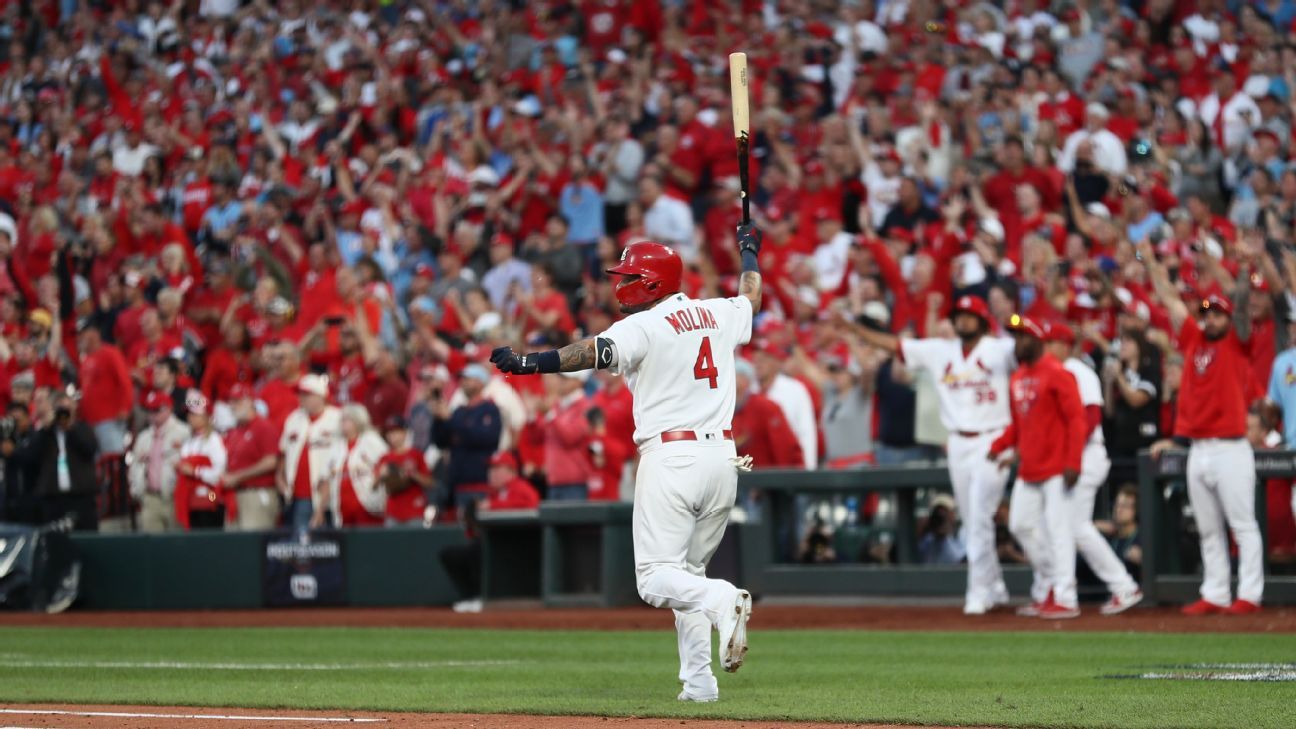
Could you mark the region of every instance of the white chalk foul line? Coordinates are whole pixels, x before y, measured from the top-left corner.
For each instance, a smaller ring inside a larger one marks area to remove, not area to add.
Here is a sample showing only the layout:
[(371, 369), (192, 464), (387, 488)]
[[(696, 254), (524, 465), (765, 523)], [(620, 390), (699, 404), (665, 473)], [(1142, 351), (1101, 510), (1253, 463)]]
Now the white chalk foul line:
[(495, 667), (517, 665), (521, 661), (507, 660), (463, 660), (353, 663), (276, 663), (132, 661), (59, 660), (0, 658), (0, 668), (83, 668), (108, 669), (211, 670), (321, 671), (388, 670)]
[(323, 717), (267, 716), (202, 714), (179, 714), (54, 710), (20, 709), (0, 709), (0, 714), (19, 715), (94, 717), (147, 719), (219, 720), (242, 721), (322, 722), (339, 723), (385, 723), (387, 719), (373, 718)]

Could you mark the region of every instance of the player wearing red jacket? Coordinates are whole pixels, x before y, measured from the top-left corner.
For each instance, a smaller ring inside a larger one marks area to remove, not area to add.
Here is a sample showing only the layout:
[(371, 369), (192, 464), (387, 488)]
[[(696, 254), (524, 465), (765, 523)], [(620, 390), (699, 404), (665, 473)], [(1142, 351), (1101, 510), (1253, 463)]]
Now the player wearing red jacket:
[[(1189, 498), (1200, 537), (1203, 574), (1199, 600), (1185, 607), (1184, 614), (1199, 615), (1219, 613), (1246, 614), (1259, 612), (1264, 586), (1262, 538), (1255, 515), (1255, 465), (1253, 449), (1245, 438), (1251, 356), (1248, 271), (1242, 271), (1236, 293), (1240, 314), (1234, 322), (1234, 302), (1212, 293), (1197, 304), (1198, 321), (1189, 318), (1189, 310), (1162, 265), (1153, 258), (1148, 268), (1157, 293), (1178, 332), (1178, 348), (1185, 360), (1177, 404), (1175, 438), (1190, 444), (1186, 471)], [(1228, 531), (1238, 546), (1238, 598), (1232, 602)], [(1165, 439), (1151, 446), (1154, 458), (1176, 443)], [(1150, 251), (1145, 246), (1140, 248), (1145, 258)]]
[[(1014, 314), (1007, 325), (1015, 340), (1015, 356), (1020, 365), (1010, 379), (1011, 425), (990, 445), (989, 456), (1005, 468), (1012, 460), (1018, 461), (1018, 472), (1010, 503), (1009, 528), (1025, 552), (1036, 574), (1031, 596), (1040, 604), (1038, 617), (1056, 619), (1078, 617), (1075, 573), (1076, 550), (1067, 494), (1079, 479), (1082, 453), (1088, 433), (1084, 411), (1074, 377), (1055, 358), (1043, 351), (1044, 330), (1040, 324)], [(1003, 456), (1011, 448), (1016, 450), (1015, 456)]]

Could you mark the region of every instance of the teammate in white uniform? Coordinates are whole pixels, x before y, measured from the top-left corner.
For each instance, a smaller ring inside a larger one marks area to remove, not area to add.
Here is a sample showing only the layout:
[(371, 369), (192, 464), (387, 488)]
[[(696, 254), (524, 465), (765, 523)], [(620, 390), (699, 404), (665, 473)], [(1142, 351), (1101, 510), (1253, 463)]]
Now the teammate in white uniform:
[[(1092, 522), (1093, 507), (1097, 492), (1107, 478), (1111, 465), (1106, 449), (1101, 423), (1103, 392), (1099, 376), (1074, 354), (1076, 339), (1074, 331), (1066, 324), (1046, 322), (1045, 327), (1045, 350), (1063, 364), (1076, 380), (1082, 404), (1085, 408), (1090, 434), (1083, 451), (1079, 479), (1067, 494), (1068, 509), (1072, 518), (1072, 528), (1077, 550), (1095, 574), (1109, 589), (1112, 597), (1099, 609), (1102, 615), (1115, 615), (1139, 603), (1143, 596), (1137, 584), (1109, 544)], [(1019, 614), (1038, 614), (1040, 604), (1034, 603), (1019, 610)]]
[(739, 227), (739, 245), (743, 266), (737, 298), (694, 300), (681, 293), (682, 261), (672, 249), (655, 242), (635, 242), (625, 249), (620, 263), (608, 272), (622, 277), (615, 292), (623, 312), (630, 314), (599, 335), (554, 351), (521, 355), (506, 347), (495, 350), (490, 359), (502, 372), (520, 374), (603, 368), (625, 376), (634, 397), (635, 440), (640, 452), (632, 526), (638, 593), (650, 605), (674, 609), (680, 657), (681, 701), (715, 701), (719, 690), (711, 668), (711, 627), (719, 631), (721, 666), (729, 673), (740, 668), (747, 650), (746, 627), (751, 611), (751, 595), (726, 581), (706, 578), (705, 568), (718, 546), (736, 497), (737, 473), (750, 467), (750, 458), (738, 458), (731, 429), (736, 397), (734, 349), (750, 340), (753, 313), (760, 308), (761, 284), (756, 261), (761, 234), (750, 226)]
[(991, 314), (983, 299), (969, 295), (958, 298), (951, 314), (958, 339), (909, 339), (860, 327), (855, 330), (865, 342), (896, 354), (910, 367), (930, 370), (936, 382), (942, 422), (948, 431), (947, 460), (954, 494), (962, 519), (968, 558), (968, 575), (964, 614), (980, 615), (1009, 599), (996, 551), (994, 517), (1004, 493), (1008, 473), (987, 459), (990, 445), (1011, 422), (1008, 392), (1010, 375), (1015, 366), (1013, 341), (1008, 338), (990, 336)]

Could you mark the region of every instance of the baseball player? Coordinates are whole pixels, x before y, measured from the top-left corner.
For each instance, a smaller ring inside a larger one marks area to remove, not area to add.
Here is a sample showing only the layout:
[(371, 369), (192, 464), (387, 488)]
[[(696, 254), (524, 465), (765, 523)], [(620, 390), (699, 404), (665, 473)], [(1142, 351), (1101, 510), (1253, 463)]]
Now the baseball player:
[[(1124, 565), (1092, 522), (1093, 505), (1097, 492), (1109, 474), (1111, 463), (1106, 451), (1101, 425), (1103, 402), (1102, 386), (1098, 375), (1075, 355), (1076, 335), (1068, 325), (1058, 322), (1044, 322), (1045, 352), (1058, 360), (1075, 379), (1085, 413), (1087, 437), (1081, 459), (1079, 480), (1067, 493), (1068, 507), (1076, 548), (1095, 574), (1109, 589), (1112, 597), (1099, 609), (1102, 615), (1115, 615), (1128, 609), (1142, 600), (1142, 592)], [(1033, 603), (1019, 610), (1019, 614), (1037, 613), (1041, 605)]]
[(1011, 376), (1010, 394), (1012, 414), (1012, 424), (991, 445), (988, 456), (1004, 469), (1014, 461), (1020, 465), (1010, 501), (1009, 528), (1022, 547), (1036, 574), (1031, 596), (1039, 603), (1037, 614), (1041, 618), (1059, 619), (1079, 617), (1075, 573), (1076, 546), (1067, 492), (1079, 481), (1082, 455), (1088, 431), (1076, 381), (1056, 359), (1043, 351), (1044, 327), (1028, 318), (1013, 314), (1007, 327), (1015, 339), (1015, 355), (1021, 366)]
[(1008, 381), (1015, 364), (1012, 339), (990, 336), (991, 316), (987, 304), (979, 297), (967, 295), (957, 299), (951, 313), (957, 339), (908, 339), (858, 326), (853, 328), (864, 342), (898, 355), (908, 366), (930, 370), (936, 381), (942, 423), (950, 433), (947, 448), (948, 467), (958, 509), (962, 513), (968, 558), (968, 580), (963, 614), (980, 615), (1009, 600), (995, 548), (994, 514), (1002, 499), (1007, 475), (986, 458), (991, 444), (1011, 422), (1008, 403)]
[(597, 368), (623, 375), (633, 393), (634, 439), (641, 455), (637, 473), (632, 529), (638, 594), (651, 605), (675, 610), (683, 689), (678, 698), (685, 701), (716, 701), (719, 690), (710, 666), (710, 631), (713, 626), (719, 634), (721, 667), (731, 673), (742, 665), (747, 649), (746, 626), (751, 613), (751, 594), (725, 581), (705, 577), (705, 570), (721, 539), (736, 495), (737, 471), (750, 468), (750, 458), (737, 457), (731, 427), (736, 395), (735, 347), (750, 341), (753, 314), (761, 305), (761, 281), (757, 259), (762, 236), (752, 225), (738, 227), (738, 244), (742, 265), (738, 297), (695, 301), (681, 292), (682, 261), (673, 250), (657, 242), (635, 242), (625, 248), (619, 264), (607, 271), (621, 278), (614, 293), (626, 317), (598, 335), (556, 350), (522, 355), (505, 346), (492, 351), (491, 360), (504, 373), (523, 374), (566, 372)]
[[(1189, 310), (1148, 245), (1139, 248), (1159, 298), (1178, 333), (1177, 346), (1185, 361), (1178, 400), (1174, 440), (1157, 441), (1151, 449), (1154, 458), (1180, 441), (1189, 445), (1187, 472), (1189, 498), (1198, 530), (1203, 569), (1200, 599), (1182, 609), (1186, 615), (1258, 613), (1264, 590), (1262, 541), (1255, 513), (1255, 455), (1245, 437), (1246, 429), (1250, 326), (1246, 303), (1249, 287), (1244, 273), (1238, 290), (1240, 315), (1234, 320), (1234, 304), (1219, 294), (1210, 294), (1198, 303), (1198, 321), (1189, 318)], [(1232, 530), (1238, 549), (1238, 578), (1237, 599), (1230, 602), (1230, 558), (1226, 527)]]

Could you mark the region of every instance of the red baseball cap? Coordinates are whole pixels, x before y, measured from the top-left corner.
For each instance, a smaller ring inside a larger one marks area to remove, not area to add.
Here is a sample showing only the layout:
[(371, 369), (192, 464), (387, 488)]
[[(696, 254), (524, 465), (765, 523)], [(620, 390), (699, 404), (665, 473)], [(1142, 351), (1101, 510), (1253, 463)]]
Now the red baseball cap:
[(787, 349), (771, 340), (761, 340), (756, 343), (755, 352), (762, 353), (780, 359), (785, 359), (788, 355)]
[(1006, 328), (1009, 331), (1015, 333), (1022, 333), (1043, 340), (1046, 338), (1045, 330), (1040, 324), (1026, 317), (1014, 313), (1010, 318)]
[(151, 411), (170, 409), (174, 406), (170, 395), (159, 391), (150, 391), (146, 396), (144, 402), (144, 409)]
[(491, 456), (489, 463), (490, 467), (500, 466), (510, 468), (516, 470), (518, 466), (517, 460), (511, 451), (500, 451)]
[(1263, 293), (1267, 293), (1271, 291), (1271, 287), (1267, 279), (1259, 273), (1252, 273), (1250, 277), (1250, 283), (1253, 291)]
[(1043, 325), (1044, 337), (1044, 341), (1061, 343), (1071, 345), (1075, 344), (1076, 336), (1074, 331), (1068, 324), (1061, 322), (1044, 321)]
[(239, 382), (233, 385), (230, 389), (228, 397), (229, 401), (233, 401), (248, 398), (254, 398), (254, 392), (250, 384)]
[(913, 231), (899, 226), (893, 226), (884, 233), (886, 238), (903, 241), (907, 243), (913, 243), (916, 239)]
[(435, 271), (428, 263), (420, 263), (415, 266), (414, 271), (415, 277), (421, 278), (425, 278), (430, 280), (435, 279)]
[(1228, 299), (1218, 294), (1210, 294), (1201, 301), (1200, 308), (1200, 312), (1203, 313), (1213, 309), (1218, 310), (1229, 316), (1233, 316), (1234, 310), (1232, 302)]
[(981, 297), (974, 295), (965, 295), (957, 299), (951, 312), (951, 316), (958, 313), (970, 313), (980, 318), (988, 324), (991, 320), (991, 315), (987, 304)]

